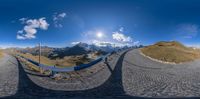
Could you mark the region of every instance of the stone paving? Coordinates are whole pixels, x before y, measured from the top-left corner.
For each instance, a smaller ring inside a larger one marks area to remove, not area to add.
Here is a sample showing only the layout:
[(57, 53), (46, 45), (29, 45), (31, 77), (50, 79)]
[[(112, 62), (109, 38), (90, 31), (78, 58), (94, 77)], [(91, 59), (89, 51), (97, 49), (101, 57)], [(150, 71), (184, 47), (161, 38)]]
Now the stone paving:
[[(199, 78), (200, 70), (200, 65), (199, 60), (192, 62), (176, 65), (168, 64), (164, 64), (157, 62), (151, 60), (143, 56), (139, 53), (138, 48), (130, 51), (124, 51), (120, 53), (115, 54), (107, 58), (105, 62), (101, 62), (92, 67), (85, 69), (86, 70), (70, 73), (69, 74), (69, 78), (73, 75), (79, 75), (72, 77), (74, 79), (58, 80), (58, 81), (50, 79), (50, 78), (40, 74), (32, 72), (24, 65), (19, 62), (15, 58), (11, 57), (5, 58), (12, 61), (13, 65), (8, 65), (16, 69), (9, 69), (15, 74), (4, 77), (0, 76), (0, 80), (4, 79), (7, 77), (12, 76), (10, 88), (14, 85), (13, 89), (15, 89), (12, 94), (0, 95), (0, 97), (5, 98), (40, 99), (72, 99), (92, 99), (96, 98), (111, 99), (115, 98), (132, 99), (130, 98), (137, 99), (167, 98), (170, 99), (175, 98), (184, 99), (182, 98), (191, 99), (198, 99), (200, 95), (200, 76)], [(3, 74), (8, 74), (11, 72), (6, 72), (6, 68), (5, 71), (2, 71)], [(1, 88), (5, 88), (8, 86), (1, 86)], [(16, 84), (12, 84), (12, 80)], [(7, 63), (2, 62), (2, 64), (7, 64)], [(7, 66), (3, 65), (1, 66)], [(4, 92), (9, 93), (10, 92)]]
[(174, 65), (172, 64), (164, 64), (154, 61), (151, 60), (143, 56), (139, 53), (139, 50), (132, 50), (126, 54), (125, 59), (124, 57), (123, 67), (122, 72), (123, 70), (123, 84), (125, 91), (128, 95), (134, 96), (149, 97), (199, 97), (200, 95), (200, 60), (196, 60), (192, 62)]
[(17, 63), (16, 65), (17, 61), (14, 57), (8, 55), (4, 55), (6, 56), (1, 59), (0, 60), (0, 97), (4, 96), (8, 96), (13, 95), (17, 92), (18, 78), (18, 69), (17, 65), (18, 67)]

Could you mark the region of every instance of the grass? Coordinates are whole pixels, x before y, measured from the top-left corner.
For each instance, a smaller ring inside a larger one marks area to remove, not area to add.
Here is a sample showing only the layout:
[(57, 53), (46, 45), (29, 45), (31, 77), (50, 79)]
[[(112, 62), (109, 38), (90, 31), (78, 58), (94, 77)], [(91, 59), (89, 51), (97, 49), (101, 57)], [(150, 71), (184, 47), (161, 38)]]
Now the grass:
[(38, 72), (40, 71), (40, 68), (37, 66), (36, 66), (22, 58), (18, 57), (19, 61), (21, 62), (27, 66), (32, 70)]
[(41, 69), (37, 66), (36, 66), (33, 64), (20, 57), (17, 57), (19, 61), (25, 65), (31, 70), (37, 72), (39, 72), (43, 74), (48, 75), (51, 73), (50, 71), (46, 70), (45, 71)]
[(62, 66), (63, 67), (67, 65), (69, 66), (73, 66), (83, 64), (89, 63), (91, 61), (88, 59), (84, 58), (84, 56), (83, 55), (79, 55), (77, 56), (67, 56), (62, 59), (57, 59), (55, 60), (55, 64), (58, 66)]
[(0, 60), (4, 55), (4, 54), (3, 50), (0, 49)]
[[(35, 56), (31, 54), (27, 53), (26, 54), (22, 53), (18, 54), (20, 55), (33, 60), (38, 62), (39, 60), (39, 56)], [(54, 65), (54, 62), (51, 60), (43, 56), (41, 56), (41, 63), (49, 65)]]
[(173, 42), (159, 42), (153, 45), (148, 46), (141, 49), (141, 52), (146, 55), (152, 58), (167, 62), (179, 63), (192, 61), (196, 59), (200, 58), (200, 50), (198, 49), (196, 49), (196, 50), (192, 48), (186, 47), (180, 43), (175, 41), (171, 41)]
[[(54, 65), (58, 67), (62, 67), (60, 68), (64, 67), (73, 66), (85, 63), (89, 63), (90, 60), (86, 59), (85, 59), (83, 55), (80, 55), (76, 56), (67, 56), (62, 59), (55, 59), (55, 60), (47, 58), (48, 57), (41, 56), (41, 63), (43, 64), (50, 65), (50, 66)], [(35, 56), (31, 54), (27, 53), (26, 54), (22, 53), (17, 53), (20, 55), (33, 60), (37, 62), (39, 61), (39, 56)]]

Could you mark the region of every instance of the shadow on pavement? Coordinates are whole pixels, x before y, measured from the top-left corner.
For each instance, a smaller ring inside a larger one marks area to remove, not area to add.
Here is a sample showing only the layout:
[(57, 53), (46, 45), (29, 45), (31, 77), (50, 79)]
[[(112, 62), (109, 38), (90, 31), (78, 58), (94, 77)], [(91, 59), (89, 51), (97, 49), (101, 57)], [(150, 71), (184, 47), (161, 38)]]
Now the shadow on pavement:
[(108, 68), (111, 73), (113, 72), (113, 71), (110, 65), (107, 60), (107, 56), (105, 59), (105, 62), (104, 62)]
[[(2, 98), (26, 98), (24, 99), (33, 98), (56, 98), (76, 98), (80, 99), (85, 98), (105, 98), (103, 99), (107, 98), (111, 99), (112, 98), (124, 98), (128, 99), (132, 98), (137, 99), (146, 99), (148, 98), (130, 96), (125, 94), (125, 91), (123, 90), (122, 79), (122, 66), (124, 57), (127, 52), (124, 52), (120, 57), (116, 65), (114, 70), (113, 70), (111, 75), (107, 81), (105, 83), (98, 87), (91, 89), (80, 91), (60, 91), (43, 88), (37, 85), (33, 82), (31, 81), (27, 75), (27, 74), (22, 66), (18, 60), (19, 76), (18, 90), (16, 94), (12, 96), (4, 97)], [(153, 98), (149, 98), (147, 99), (151, 99)], [(186, 98), (189, 99), (191, 98)], [(171, 97), (170, 99), (172, 99)], [(180, 99), (182, 99), (181, 97)], [(192, 97), (191, 99), (193, 99)], [(198, 99), (197, 97), (196, 99)]]

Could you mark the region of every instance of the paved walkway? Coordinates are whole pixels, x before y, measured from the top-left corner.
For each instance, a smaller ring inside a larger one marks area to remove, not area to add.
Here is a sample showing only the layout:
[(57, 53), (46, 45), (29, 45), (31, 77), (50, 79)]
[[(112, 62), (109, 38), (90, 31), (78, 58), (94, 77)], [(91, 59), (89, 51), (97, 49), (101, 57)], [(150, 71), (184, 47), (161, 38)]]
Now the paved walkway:
[[(112, 69), (110, 70), (111, 74), (110, 77), (101, 85), (95, 88), (85, 90), (73, 91), (67, 91), (57, 90), (47, 89), (37, 85), (29, 78), (25, 70), (21, 64), (19, 63), (18, 62), (19, 70), (19, 79), (18, 90), (16, 94), (12, 96), (6, 97), (3, 98), (121, 98), (130, 97), (124, 94), (122, 83), (122, 73), (121, 69), (124, 56), (127, 53), (125, 52), (121, 55), (120, 54), (113, 71), (112, 68), (114, 67), (109, 67)], [(108, 66), (112, 66), (110, 65), (108, 64)], [(99, 79), (101, 79), (100, 76)]]
[[(26, 99), (30, 98), (55, 99), (57, 98), (62, 99), (67, 99), (71, 98), (80, 99), (86, 98), (87, 99), (102, 98), (107, 99), (116, 98), (131, 99), (129, 98), (138, 99), (145, 99), (148, 97), (155, 97), (159, 98), (164, 97), (181, 97), (192, 98), (200, 96), (198, 91), (200, 90), (199, 85), (200, 80), (199, 79), (199, 61), (197, 61), (185, 64), (175, 66), (166, 64), (167, 65), (163, 65), (145, 58), (140, 55), (138, 50), (134, 50), (126, 52), (119, 54), (119, 58), (114, 63), (106, 62), (108, 69), (111, 74), (106, 81), (99, 86), (92, 88), (84, 90), (73, 90), (75, 91), (57, 90), (49, 89), (39, 85), (32, 80), (29, 75), (20, 63), (18, 61), (19, 79), (18, 84), (18, 88), (17, 92), (13, 95), (7, 96), (2, 98), (22, 98)], [(192, 67), (188, 67), (189, 64)], [(112, 64), (115, 63), (115, 65)], [(98, 78), (101, 79), (101, 77)]]
[(13, 95), (17, 92), (18, 78), (18, 73), (17, 60), (15, 58), (8, 55), (5, 55), (4, 57), (0, 59), (0, 97)]
[(136, 49), (131, 51), (127, 53), (124, 59), (123, 66), (123, 85), (126, 92), (128, 94), (132, 96), (153, 97), (199, 97), (200, 95), (200, 60), (197, 60), (192, 62), (181, 64), (176, 65), (168, 64), (164, 64), (154, 61), (150, 60), (150, 59), (145, 57), (140, 54), (139, 50)]

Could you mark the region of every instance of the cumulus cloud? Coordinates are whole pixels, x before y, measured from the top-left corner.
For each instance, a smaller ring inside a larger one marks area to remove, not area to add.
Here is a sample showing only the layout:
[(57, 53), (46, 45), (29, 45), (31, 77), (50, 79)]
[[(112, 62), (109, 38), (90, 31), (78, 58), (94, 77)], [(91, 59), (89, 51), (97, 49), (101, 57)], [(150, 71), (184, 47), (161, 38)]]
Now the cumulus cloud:
[(62, 12), (64, 13), (55, 13), (53, 16), (54, 26), (57, 27), (63, 27), (63, 26), (60, 22), (66, 17), (66, 13)]
[(45, 19), (46, 18), (40, 18), (39, 21), (40, 25), (39, 25), (41, 29), (46, 30), (47, 30), (49, 25)]
[(133, 41), (131, 37), (130, 36), (126, 36), (123, 32), (124, 32), (124, 28), (122, 26), (121, 28), (120, 26), (119, 31), (113, 32), (112, 37), (113, 39), (118, 41), (121, 42), (127, 43), (128, 42), (132, 42)]
[(23, 40), (26, 39), (25, 37), (21, 35), (17, 35), (17, 39)]
[(37, 33), (37, 29), (46, 30), (48, 29), (49, 25), (47, 22), (45, 17), (41, 17), (43, 18), (35, 19), (28, 19), (25, 21), (25, 19), (20, 19), (24, 21), (26, 22), (22, 23), (26, 25), (24, 26), (23, 30), (19, 30), (17, 33), (17, 39), (32, 39), (36, 38), (35, 34)]
[(199, 26), (195, 24), (182, 24), (178, 25), (177, 31), (180, 36), (184, 38), (191, 38), (196, 37), (199, 31)]
[(118, 32), (114, 32), (112, 35), (112, 37), (115, 41), (116, 40), (120, 42), (132, 42), (132, 38), (129, 36), (127, 36), (122, 33)]
[(17, 39), (25, 39), (25, 37), (23, 35), (23, 30), (19, 30), (18, 32), (17, 30)]

